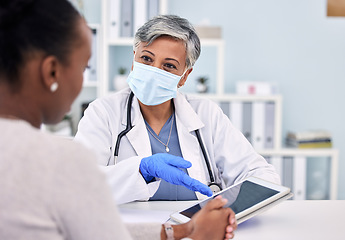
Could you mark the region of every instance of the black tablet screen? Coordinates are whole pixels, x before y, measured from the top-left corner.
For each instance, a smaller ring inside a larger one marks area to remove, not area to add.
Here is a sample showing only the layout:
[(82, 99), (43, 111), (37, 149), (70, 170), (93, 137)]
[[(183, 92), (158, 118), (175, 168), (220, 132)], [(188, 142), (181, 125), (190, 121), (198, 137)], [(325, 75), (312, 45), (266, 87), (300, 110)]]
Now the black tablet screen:
[[(233, 187), (225, 191), (214, 196), (220, 195), (224, 198), (228, 199), (228, 204), (224, 207), (230, 207), (236, 214), (251, 207), (260, 202), (278, 193), (278, 191), (265, 187), (249, 181), (244, 181), (244, 182)], [(185, 210), (180, 213), (190, 218), (206, 204), (210, 200), (206, 200), (192, 207)]]

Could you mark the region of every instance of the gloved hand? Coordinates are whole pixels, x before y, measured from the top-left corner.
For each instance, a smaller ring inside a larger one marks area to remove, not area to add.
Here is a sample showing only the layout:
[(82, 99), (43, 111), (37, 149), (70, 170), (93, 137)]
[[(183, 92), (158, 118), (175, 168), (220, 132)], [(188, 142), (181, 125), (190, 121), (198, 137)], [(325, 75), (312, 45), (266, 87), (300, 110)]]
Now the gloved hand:
[(175, 156), (165, 153), (159, 153), (142, 159), (139, 168), (142, 175), (146, 181), (151, 181), (155, 177), (161, 178), (170, 183), (177, 185), (181, 185), (193, 191), (197, 191), (203, 194), (208, 196), (212, 196), (213, 194), (210, 188), (197, 180), (190, 177), (183, 171), (178, 168), (188, 168), (192, 166), (190, 162), (183, 159), (183, 158)]

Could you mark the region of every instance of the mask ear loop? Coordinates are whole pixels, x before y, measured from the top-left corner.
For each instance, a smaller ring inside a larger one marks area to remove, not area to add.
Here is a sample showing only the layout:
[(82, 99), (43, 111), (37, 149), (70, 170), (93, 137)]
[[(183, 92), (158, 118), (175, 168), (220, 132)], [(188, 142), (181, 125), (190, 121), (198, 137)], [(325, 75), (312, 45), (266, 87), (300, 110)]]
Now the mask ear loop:
[[(181, 80), (189, 69), (188, 67), (181, 76), (180, 79)], [(177, 87), (178, 89), (180, 88), (185, 85), (183, 84), (184, 85), (179, 85), (179, 83)]]

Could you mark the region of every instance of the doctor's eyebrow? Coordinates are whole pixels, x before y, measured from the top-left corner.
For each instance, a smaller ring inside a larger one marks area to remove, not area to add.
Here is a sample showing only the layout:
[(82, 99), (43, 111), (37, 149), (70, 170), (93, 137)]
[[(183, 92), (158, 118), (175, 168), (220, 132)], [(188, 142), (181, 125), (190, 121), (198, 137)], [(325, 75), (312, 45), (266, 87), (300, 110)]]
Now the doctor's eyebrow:
[[(171, 61), (175, 61), (179, 66), (180, 64), (181, 63), (177, 60), (173, 58), (165, 58), (165, 60)], [(154, 56), (156, 55), (152, 52), (148, 50), (142, 50), (142, 53), (146, 52), (152, 55), (153, 56)]]
[(169, 61), (170, 60), (177, 62), (178, 65), (180, 65), (179, 61), (173, 58), (166, 58), (164, 59)]
[(146, 52), (154, 56), (155, 56), (155, 54), (148, 50), (143, 50), (142, 53), (145, 52)]

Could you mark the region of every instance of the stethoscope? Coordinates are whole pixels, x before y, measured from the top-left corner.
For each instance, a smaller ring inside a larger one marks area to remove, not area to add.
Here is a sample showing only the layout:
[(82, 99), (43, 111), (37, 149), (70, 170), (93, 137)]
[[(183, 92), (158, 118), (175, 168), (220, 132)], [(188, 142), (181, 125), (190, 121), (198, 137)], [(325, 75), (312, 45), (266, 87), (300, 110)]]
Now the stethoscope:
[[(133, 100), (134, 94), (135, 93), (131, 92), (128, 99), (127, 108), (127, 121), (125, 130), (119, 133), (119, 134), (116, 141), (114, 152), (114, 160), (115, 164), (117, 163), (118, 153), (119, 153), (119, 149), (121, 138), (127, 134), (133, 127), (131, 121), (131, 108)], [(211, 183), (209, 184), (208, 185), (214, 194), (222, 190), (222, 188), (219, 184), (215, 182), (215, 179), (212, 172), (210, 163), (203, 143), (198, 129), (196, 129), (195, 132), (197, 138), (204, 157), (207, 168)], [(109, 160), (107, 165), (109, 165)]]

